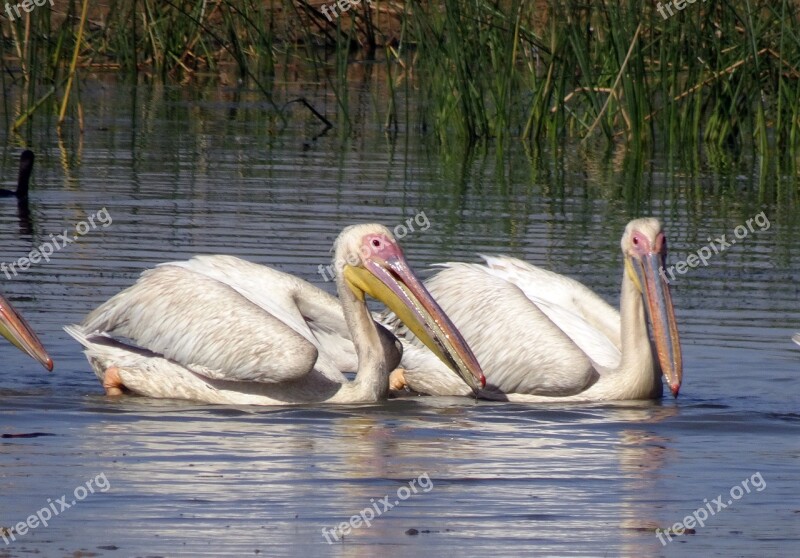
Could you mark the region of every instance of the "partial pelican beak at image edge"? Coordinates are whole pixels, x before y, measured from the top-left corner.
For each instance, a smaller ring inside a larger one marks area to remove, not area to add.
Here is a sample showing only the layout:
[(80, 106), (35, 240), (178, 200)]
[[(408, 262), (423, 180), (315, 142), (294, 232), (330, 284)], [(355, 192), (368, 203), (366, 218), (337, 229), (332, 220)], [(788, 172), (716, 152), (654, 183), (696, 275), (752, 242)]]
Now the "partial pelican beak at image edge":
[(53, 362), (36, 335), (23, 318), (4, 297), (0, 296), (0, 334), (7, 339), (18, 348), (39, 362), (50, 372), (53, 368)]

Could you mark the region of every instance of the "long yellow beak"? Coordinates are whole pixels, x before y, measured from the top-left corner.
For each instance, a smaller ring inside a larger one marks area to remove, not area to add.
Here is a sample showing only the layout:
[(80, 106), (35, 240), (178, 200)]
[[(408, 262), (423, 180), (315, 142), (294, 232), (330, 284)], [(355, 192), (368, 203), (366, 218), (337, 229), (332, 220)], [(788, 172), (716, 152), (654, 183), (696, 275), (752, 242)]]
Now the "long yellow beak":
[(646, 306), (651, 333), (653, 338), (662, 372), (674, 397), (678, 396), (682, 380), (682, 356), (678, 331), (668, 282), (660, 272), (663, 264), (662, 254), (652, 253), (640, 258), (629, 258), (636, 265), (632, 266), (636, 274)]
[(36, 335), (24, 319), (5, 298), (0, 295), (0, 334), (7, 339), (18, 348), (39, 362), (49, 371), (53, 369), (53, 362)]
[(388, 256), (385, 248), (381, 258), (375, 255), (364, 258), (362, 266), (344, 265), (344, 278), (355, 293), (366, 293), (387, 305), (408, 328), (435, 354), (450, 368), (465, 380), (474, 391), (485, 386), (485, 378), (476, 358), (458, 330), (412, 271), (398, 246), (393, 245)]

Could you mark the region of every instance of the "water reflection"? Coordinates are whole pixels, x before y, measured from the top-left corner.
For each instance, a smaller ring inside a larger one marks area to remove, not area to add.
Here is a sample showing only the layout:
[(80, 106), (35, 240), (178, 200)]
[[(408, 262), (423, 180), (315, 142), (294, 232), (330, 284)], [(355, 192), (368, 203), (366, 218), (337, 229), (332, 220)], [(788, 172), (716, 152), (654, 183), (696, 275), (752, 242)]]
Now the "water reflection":
[(17, 211), (19, 222), (19, 235), (33, 235), (33, 229), (30, 210), (29, 203), (27, 198), (17, 199)]
[[(104, 471), (112, 487), (108, 494), (84, 501), (63, 519), (59, 532), (101, 512), (115, 543), (126, 548), (164, 548), (185, 538), (186, 528), (195, 533), (188, 549), (199, 548), (221, 536), (243, 547), (268, 548), (324, 543), (321, 529), (335, 526), (388, 495), (394, 504), (399, 488), (427, 473), (434, 488), (413, 495), (386, 512), (368, 528), (361, 527), (330, 548), (338, 554), (360, 556), (375, 545), (389, 545), (387, 555), (403, 554), (402, 548), (419, 545), (447, 548), (451, 540), (473, 539), (477, 549), (490, 542), (520, 549), (533, 544), (541, 551), (558, 553), (579, 541), (587, 542), (613, 534), (615, 553), (645, 555), (653, 543), (639, 530), (657, 522), (648, 507), (653, 498), (652, 487), (670, 453), (664, 446), (671, 442), (630, 424), (650, 424), (674, 417), (678, 408), (662, 407), (535, 410), (518, 406), (417, 400), (351, 409), (238, 410), (132, 399), (116, 405), (98, 398), (91, 404), (97, 417), (71, 433), (61, 427), (47, 440), (6, 444), (1, 462), (5, 490), (29, 489), (32, 503), (63, 492), (84, 478)], [(59, 459), (60, 475), (45, 473), (53, 459)], [(158, 524), (159, 542), (147, 538), (155, 520)], [(422, 531), (419, 537), (405, 534), (411, 528)]]

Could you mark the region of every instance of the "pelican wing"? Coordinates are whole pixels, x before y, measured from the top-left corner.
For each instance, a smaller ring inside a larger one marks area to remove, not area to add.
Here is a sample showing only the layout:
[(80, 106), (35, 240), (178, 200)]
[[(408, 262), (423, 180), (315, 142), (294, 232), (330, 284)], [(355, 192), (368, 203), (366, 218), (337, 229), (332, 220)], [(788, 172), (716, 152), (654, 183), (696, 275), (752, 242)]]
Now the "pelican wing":
[(98, 377), (103, 383), (107, 368), (114, 366), (124, 382), (124, 387), (130, 391), (151, 397), (188, 399), (218, 404), (242, 404), (275, 405), (318, 401), (322, 397), (334, 400), (342, 384), (331, 381), (320, 372), (313, 370), (299, 381), (279, 383), (271, 383), (212, 379), (193, 372), (169, 359), (145, 349), (135, 347), (100, 333), (87, 334), (81, 326), (64, 326), (65, 331), (85, 347), (85, 354)]
[(99, 333), (131, 340), (135, 345), (183, 366), (191, 371), (212, 379), (274, 383), (301, 378), (313, 369), (319, 353), (314, 345), (274, 315), (255, 304), (224, 283), (177, 265), (163, 265), (155, 269), (145, 271), (134, 285), (118, 294), (89, 314), (81, 326), (86, 334)]
[(621, 360), (620, 313), (612, 307), (583, 284), (570, 278), (532, 265), (518, 259), (504, 256), (483, 256), (488, 273), (495, 277), (516, 285), (525, 295), (534, 304), (590, 358), (595, 365), (605, 368), (616, 368)]
[[(482, 367), (487, 373), (487, 388), (509, 393), (527, 393), (558, 396), (578, 393), (597, 378), (592, 362), (569, 337), (550, 320), (537, 305), (533, 303), (517, 285), (493, 275), (487, 267), (478, 264), (448, 263), (442, 265), (443, 269), (426, 281), (426, 286), (465, 338)], [(458, 378), (445, 375), (447, 371), (431, 357), (426, 358), (418, 341), (411, 339), (395, 319), (389, 317), (386, 322), (395, 333), (406, 339), (402, 364), (408, 384), (414, 389), (427, 393), (453, 393), (453, 385)]]
[(343, 381), (344, 377), (340, 372), (356, 370), (358, 364), (354, 346), (339, 300), (329, 294), (301, 279), (265, 266), (256, 264), (231, 256), (220, 255), (210, 256), (195, 256), (187, 261), (162, 264), (182, 267), (225, 284), (254, 304), (263, 309), (299, 334), (316, 348), (319, 354), (315, 367), (332, 379)]

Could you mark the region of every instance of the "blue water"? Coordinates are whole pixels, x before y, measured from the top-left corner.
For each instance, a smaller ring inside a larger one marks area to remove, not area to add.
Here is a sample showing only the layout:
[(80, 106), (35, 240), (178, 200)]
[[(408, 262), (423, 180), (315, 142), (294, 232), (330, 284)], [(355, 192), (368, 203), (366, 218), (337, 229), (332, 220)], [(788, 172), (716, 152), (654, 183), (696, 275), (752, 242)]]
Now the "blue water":
[[(33, 127), (29, 141), (37, 156), (28, 222), (21, 221), (12, 199), (0, 204), (0, 262), (12, 263), (66, 229), (72, 234), (94, 217), (78, 240), (10, 279), (0, 275), (2, 290), (35, 327), (57, 365), (51, 375), (8, 345), (1, 347), (0, 436), (0, 473), (0, 526), (9, 528), (48, 508), (54, 516), (26, 533), (0, 531), (0, 556), (218, 556), (222, 555), (463, 556), (793, 556), (800, 541), (800, 437), (800, 348), (789, 339), (799, 328), (800, 218), (791, 206), (760, 201), (757, 169), (734, 176), (703, 175), (696, 179), (669, 170), (661, 159), (645, 162), (645, 173), (631, 173), (588, 152), (547, 153), (532, 163), (520, 147), (496, 154), (439, 152), (413, 134), (393, 140), (368, 125), (345, 141), (334, 132), (316, 139), (308, 121), (271, 136), (259, 102), (229, 102), (223, 93), (201, 104), (183, 92), (149, 89), (132, 100), (125, 89), (106, 86), (84, 90), (86, 131), (60, 142), (48, 127)], [(738, 226), (762, 213), (769, 222), (671, 283), (686, 363), (680, 399), (601, 405), (519, 405), (454, 398), (413, 398), (366, 406), (275, 408), (228, 407), (130, 397), (107, 399), (77, 346), (61, 329), (131, 283), (148, 266), (201, 253), (231, 253), (288, 271), (332, 291), (318, 270), (329, 263), (331, 242), (345, 224), (377, 221), (393, 228), (416, 216), (419, 224), (401, 240), (410, 261), (423, 277), (432, 262), (476, 259), (475, 253), (507, 253), (582, 280), (616, 305), (622, 268), (619, 240), (628, 219), (651, 214), (663, 220), (674, 265), (723, 234), (732, 239)], [(701, 510), (715, 510), (691, 533), (660, 542), (654, 530), (668, 528)], [(9, 145), (0, 155), (4, 188), (12, 185), (20, 149)], [(337, 540), (330, 530), (360, 514), (361, 524)], [(104, 227), (97, 215), (104, 207), (112, 222)]]

